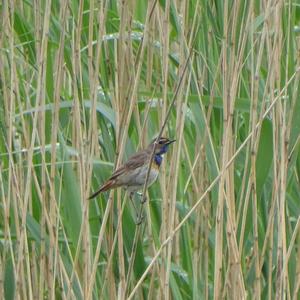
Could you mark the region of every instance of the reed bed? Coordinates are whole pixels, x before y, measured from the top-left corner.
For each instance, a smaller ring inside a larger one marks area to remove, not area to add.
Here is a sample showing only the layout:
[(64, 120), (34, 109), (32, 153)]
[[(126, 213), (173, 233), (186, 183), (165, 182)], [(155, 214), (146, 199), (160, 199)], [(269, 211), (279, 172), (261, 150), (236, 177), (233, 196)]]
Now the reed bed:
[[(4, 1), (0, 3), (0, 245), (0, 299), (299, 299), (300, 275), (299, 241), (300, 209), (300, 121), (299, 81), (300, 7), (296, 0), (232, 1), (227, 0), (71, 1)], [(142, 206), (137, 196), (134, 204), (145, 213), (144, 223), (136, 226), (136, 212), (123, 189), (102, 193), (96, 200), (87, 200), (88, 196), (108, 178), (113, 170), (137, 150), (145, 147), (160, 133), (176, 140), (164, 160), (158, 181), (146, 191), (148, 201)]]

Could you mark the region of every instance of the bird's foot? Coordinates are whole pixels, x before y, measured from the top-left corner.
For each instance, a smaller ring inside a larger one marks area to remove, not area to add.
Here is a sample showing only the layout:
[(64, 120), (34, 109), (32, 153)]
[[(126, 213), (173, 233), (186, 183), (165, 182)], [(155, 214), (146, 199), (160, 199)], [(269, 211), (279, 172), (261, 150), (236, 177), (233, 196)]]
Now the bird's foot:
[(141, 198), (141, 203), (143, 204), (147, 201), (147, 197), (145, 196)]
[(141, 214), (137, 216), (136, 223), (137, 226), (142, 224), (144, 220), (144, 216), (141, 212)]

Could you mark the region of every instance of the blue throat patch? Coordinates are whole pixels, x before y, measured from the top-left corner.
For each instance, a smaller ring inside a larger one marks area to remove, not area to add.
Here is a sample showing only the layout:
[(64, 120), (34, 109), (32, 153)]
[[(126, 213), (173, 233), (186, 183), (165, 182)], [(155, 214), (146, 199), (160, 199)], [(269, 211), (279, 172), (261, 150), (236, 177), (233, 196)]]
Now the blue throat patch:
[(159, 154), (156, 154), (154, 157), (154, 161), (159, 167), (161, 165), (163, 157)]
[(156, 165), (160, 166), (162, 162), (163, 157), (161, 156), (166, 153), (168, 149), (168, 145), (164, 145), (163, 148), (162, 146), (159, 152), (155, 154), (154, 159), (154, 163), (155, 161)]

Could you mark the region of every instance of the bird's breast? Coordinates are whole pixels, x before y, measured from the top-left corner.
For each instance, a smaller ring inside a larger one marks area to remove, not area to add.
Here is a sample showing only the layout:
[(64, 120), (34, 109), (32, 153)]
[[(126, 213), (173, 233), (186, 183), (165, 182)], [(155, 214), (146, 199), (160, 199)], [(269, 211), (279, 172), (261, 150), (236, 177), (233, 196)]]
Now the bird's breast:
[(158, 176), (159, 172), (159, 166), (158, 166), (154, 164), (154, 166), (152, 166), (149, 174), (148, 182), (148, 186), (152, 185), (156, 180)]
[[(144, 185), (147, 175), (148, 171), (148, 165), (144, 165), (144, 166), (140, 168), (138, 173), (136, 177), (135, 178), (136, 183), (142, 185)], [(148, 182), (148, 186), (150, 186), (156, 180), (159, 173), (159, 167), (157, 167), (155, 163), (153, 163), (150, 170), (149, 175)]]
[(156, 170), (159, 171), (160, 165), (158, 164), (154, 161), (152, 164), (151, 168)]

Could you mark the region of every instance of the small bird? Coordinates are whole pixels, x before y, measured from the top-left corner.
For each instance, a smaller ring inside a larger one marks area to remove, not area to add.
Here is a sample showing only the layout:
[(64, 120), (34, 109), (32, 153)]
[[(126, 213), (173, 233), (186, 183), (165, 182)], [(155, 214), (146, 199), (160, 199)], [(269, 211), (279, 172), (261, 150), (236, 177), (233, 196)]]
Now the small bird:
[(92, 194), (88, 199), (92, 199), (102, 192), (119, 187), (124, 187), (129, 193), (130, 198), (132, 198), (133, 194), (144, 187), (145, 182), (147, 175), (149, 162), (152, 154), (154, 145), (155, 145), (155, 150), (147, 183), (147, 187), (154, 183), (157, 178), (159, 173), (159, 169), (162, 162), (163, 156), (167, 151), (170, 144), (176, 141), (167, 139), (169, 138), (160, 137), (156, 145), (155, 144), (156, 138), (152, 141), (146, 149), (139, 151), (129, 158), (127, 162), (120, 166), (105, 183), (101, 186), (99, 190)]

